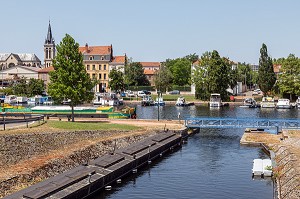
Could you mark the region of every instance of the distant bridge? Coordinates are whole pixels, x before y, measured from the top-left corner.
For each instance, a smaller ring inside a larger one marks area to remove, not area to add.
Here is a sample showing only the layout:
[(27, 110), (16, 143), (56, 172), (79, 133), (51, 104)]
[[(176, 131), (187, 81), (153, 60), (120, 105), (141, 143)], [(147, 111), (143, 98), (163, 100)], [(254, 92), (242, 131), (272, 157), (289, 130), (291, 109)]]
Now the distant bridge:
[(185, 121), (185, 126), (189, 128), (250, 128), (269, 129), (271, 128), (276, 129), (277, 134), (280, 130), (285, 129), (300, 129), (300, 120), (298, 119), (280, 119), (258, 118), (222, 118), (204, 117), (200, 117), (198, 118), (186, 118)]

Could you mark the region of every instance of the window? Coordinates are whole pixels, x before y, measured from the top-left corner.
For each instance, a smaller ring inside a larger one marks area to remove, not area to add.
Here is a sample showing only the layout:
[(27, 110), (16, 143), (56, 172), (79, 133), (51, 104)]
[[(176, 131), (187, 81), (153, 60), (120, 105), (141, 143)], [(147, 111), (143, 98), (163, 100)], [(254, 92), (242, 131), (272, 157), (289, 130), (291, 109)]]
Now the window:
[(101, 60), (104, 60), (104, 56), (101, 56)]
[(103, 70), (100, 68), (102, 68), (100, 63), (99, 68), (99, 70)]
[(92, 79), (95, 79), (96, 78), (96, 74), (92, 74)]
[(94, 58), (95, 57), (91, 56), (90, 55), (89, 60), (93, 60)]
[(104, 80), (106, 80), (106, 74), (104, 74)]
[(92, 65), (92, 70), (95, 70), (95, 65)]
[(87, 70), (90, 70), (90, 65), (87, 65)]
[(104, 66), (104, 70), (106, 70), (106, 63)]
[(99, 79), (102, 79), (102, 74), (99, 74)]

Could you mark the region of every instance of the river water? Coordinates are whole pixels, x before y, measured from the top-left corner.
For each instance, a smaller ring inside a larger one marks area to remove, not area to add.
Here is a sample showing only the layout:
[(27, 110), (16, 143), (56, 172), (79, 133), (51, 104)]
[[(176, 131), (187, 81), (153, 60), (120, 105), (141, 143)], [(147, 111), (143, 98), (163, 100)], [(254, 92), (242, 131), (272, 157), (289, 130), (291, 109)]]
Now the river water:
[[(201, 129), (200, 133), (195, 134), (189, 137), (187, 143), (179, 150), (164, 157), (145, 168), (137, 174), (124, 179), (120, 185), (114, 186), (111, 191), (104, 191), (94, 196), (93, 199), (104, 199), (135, 198), (150, 199), (157, 198), (161, 199), (170, 198), (200, 198), (221, 199), (225, 198), (236, 199), (250, 199), (254, 198), (273, 199), (273, 182), (271, 178), (267, 178), (263, 179), (259, 178), (252, 179), (252, 161), (256, 158), (268, 158), (260, 148), (241, 146), (239, 143), (245, 129)], [(178, 114), (180, 111), (180, 119), (187, 117), (207, 116), (214, 117), (232, 117), (255, 118), (297, 118), (299, 114), (297, 109), (286, 110), (266, 109), (253, 109), (237, 107), (226, 107), (219, 109), (210, 109), (204, 106), (177, 107), (173, 106), (160, 107), (159, 114), (160, 120), (173, 119), (178, 119)], [(138, 118), (147, 119), (157, 119), (158, 115), (158, 107), (145, 107), (137, 106), (137, 112)]]

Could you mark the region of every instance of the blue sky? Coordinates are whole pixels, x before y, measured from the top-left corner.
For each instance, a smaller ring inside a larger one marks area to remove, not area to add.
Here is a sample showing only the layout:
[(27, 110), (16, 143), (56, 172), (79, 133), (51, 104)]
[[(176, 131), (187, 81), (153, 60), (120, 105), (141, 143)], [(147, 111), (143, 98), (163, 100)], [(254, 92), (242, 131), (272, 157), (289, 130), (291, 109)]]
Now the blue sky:
[(300, 1), (296, 0), (185, 0), (90, 0), (83, 1), (72, 0), (2, 0), (1, 8), (0, 52), (31, 53), (37, 54), (39, 58), (43, 61), (43, 44), (47, 33), (48, 21), (51, 20), (52, 31), (57, 45), (66, 33), (70, 34), (82, 47), (86, 42), (90, 45), (113, 45), (115, 55), (121, 55), (125, 53), (135, 61), (163, 61), (169, 58), (175, 58), (194, 53), (201, 55), (207, 51), (217, 50), (221, 55), (235, 61), (257, 64), (260, 55), (259, 51), (263, 42), (267, 45), (270, 56), (274, 58), (286, 57), (291, 53), (300, 56)]

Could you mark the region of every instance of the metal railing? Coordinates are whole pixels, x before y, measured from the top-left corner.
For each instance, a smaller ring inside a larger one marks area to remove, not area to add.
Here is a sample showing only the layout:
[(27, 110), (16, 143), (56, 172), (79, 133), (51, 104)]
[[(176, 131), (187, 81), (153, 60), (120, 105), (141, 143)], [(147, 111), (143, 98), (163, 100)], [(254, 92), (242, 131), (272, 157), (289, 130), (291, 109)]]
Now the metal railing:
[(285, 129), (300, 129), (300, 120), (296, 119), (280, 119), (258, 118), (222, 118), (201, 117), (197, 118), (186, 118), (185, 121), (185, 126), (189, 128), (257, 128), (266, 129), (275, 128), (277, 132), (277, 134), (280, 130)]
[(6, 128), (8, 124), (12, 124), (13, 127), (13, 124), (23, 124), (25, 123), (27, 128), (29, 127), (29, 123), (31, 122), (38, 121), (39, 123), (42, 121), (44, 121), (44, 115), (38, 114), (34, 114), (16, 113), (8, 113), (2, 112), (0, 116), (0, 125), (3, 125), (3, 130), (6, 130)]

